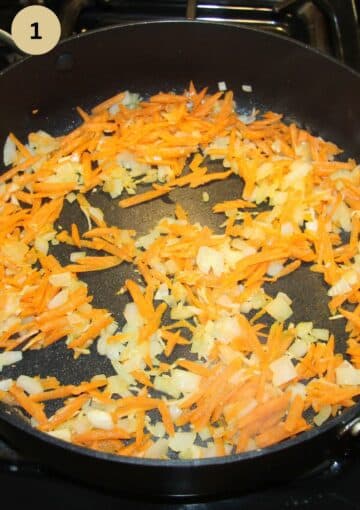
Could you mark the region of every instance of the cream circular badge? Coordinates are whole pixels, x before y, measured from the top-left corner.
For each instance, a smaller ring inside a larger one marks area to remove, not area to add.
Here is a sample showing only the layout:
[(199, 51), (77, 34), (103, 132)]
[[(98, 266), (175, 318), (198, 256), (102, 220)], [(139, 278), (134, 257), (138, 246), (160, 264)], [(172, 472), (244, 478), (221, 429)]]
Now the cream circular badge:
[(33, 55), (39, 55), (47, 53), (54, 48), (60, 39), (61, 31), (60, 21), (54, 12), (48, 8), (40, 5), (33, 5), (25, 8), (18, 12), (13, 20), (11, 28), (11, 35), (16, 45), (24, 52)]

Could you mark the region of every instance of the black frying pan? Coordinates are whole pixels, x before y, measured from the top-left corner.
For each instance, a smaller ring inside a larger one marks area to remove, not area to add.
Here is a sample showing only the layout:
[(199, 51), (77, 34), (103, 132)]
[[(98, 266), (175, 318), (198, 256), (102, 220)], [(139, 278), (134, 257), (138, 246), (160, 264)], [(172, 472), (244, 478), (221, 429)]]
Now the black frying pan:
[[(74, 37), (62, 43), (48, 55), (26, 59), (0, 75), (1, 116), (0, 121), (0, 141), (2, 145), (10, 129), (23, 139), (31, 131), (42, 129), (59, 136), (80, 122), (75, 110), (77, 104), (86, 109), (121, 90), (129, 89), (145, 96), (159, 91), (182, 90), (193, 80), (197, 87), (209, 86), (215, 92), (218, 81), (224, 81), (234, 92), (240, 110), (248, 111), (253, 107), (285, 113), (285, 120), (294, 121), (318, 135), (336, 142), (351, 156), (358, 157), (360, 144), (360, 76), (331, 59), (290, 40), (252, 30), (216, 24), (191, 22), (159, 22), (112, 28)], [(344, 442), (339, 439), (360, 414), (360, 403), (320, 427), (277, 445), (258, 451), (221, 458), (190, 461), (165, 461), (120, 457), (88, 450), (61, 441), (34, 430), (12, 410), (1, 404), (0, 409), (0, 433), (15, 447), (24, 453), (73, 477), (103, 486), (140, 495), (199, 495), (224, 494), (294, 477), (331, 456)], [(113, 373), (108, 360), (97, 355), (94, 348), (91, 357), (84, 356), (75, 362), (70, 351), (61, 342), (44, 351), (28, 351), (15, 369), (7, 367), (0, 375), (15, 377), (21, 373), (32, 375), (55, 375), (64, 383), (77, 383), (99, 373)], [(329, 327), (339, 338), (338, 351), (345, 351), (344, 335), (339, 326), (327, 321), (326, 291), (319, 276), (304, 268), (279, 284), (294, 298), (295, 321), (315, 318), (319, 327)], [(160, 217), (173, 212), (173, 204), (160, 199), (128, 210), (121, 210), (101, 193), (91, 194), (92, 203), (102, 208), (109, 223), (146, 232)], [(111, 310), (120, 321), (121, 310), (126, 298), (114, 295), (126, 275), (123, 268), (84, 277), (94, 295), (94, 304)], [(199, 200), (203, 189), (175, 191), (171, 195), (189, 210), (191, 219), (216, 228), (218, 219), (211, 212), (210, 206)], [(211, 196), (217, 201), (238, 197), (241, 190), (239, 179), (209, 185)], [(64, 227), (74, 220), (84, 229), (81, 218), (74, 218), (74, 211), (68, 206), (61, 221)], [(242, 93), (241, 84), (252, 84), (253, 94)], [(66, 246), (57, 255), (67, 260)], [(36, 116), (30, 112), (35, 109), (40, 110)]]

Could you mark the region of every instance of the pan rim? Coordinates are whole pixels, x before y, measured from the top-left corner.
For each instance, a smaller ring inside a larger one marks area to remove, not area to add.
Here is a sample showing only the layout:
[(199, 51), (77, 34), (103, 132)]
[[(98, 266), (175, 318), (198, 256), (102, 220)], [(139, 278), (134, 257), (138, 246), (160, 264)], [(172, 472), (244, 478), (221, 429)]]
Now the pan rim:
[[(24, 421), (14, 420), (11, 414), (4, 413), (0, 414), (0, 421), (5, 421), (11, 426), (42, 441), (48, 442), (54, 446), (83, 456), (110, 462), (155, 467), (187, 468), (192, 467), (206, 467), (214, 464), (223, 465), (265, 457), (271, 454), (275, 454), (324, 434), (335, 428), (341, 429), (360, 415), (360, 401), (353, 406), (342, 411), (342, 413), (319, 427), (303, 432), (297, 436), (268, 447), (243, 453), (205, 459), (183, 460), (175, 460), (171, 459), (165, 460), (123, 456), (96, 451), (75, 445), (46, 434), (33, 428)], [(62, 52), (66, 46), (79, 39), (96, 36), (101, 33), (110, 31), (115, 32), (121, 29), (131, 29), (144, 26), (153, 25), (159, 26), (173, 24), (180, 26), (192, 25), (211, 26), (222, 28), (226, 27), (233, 31), (238, 30), (255, 34), (260, 34), (266, 39), (274, 38), (282, 41), (286, 44), (300, 48), (314, 55), (335, 65), (356, 78), (360, 79), (360, 72), (337, 60), (333, 57), (325, 54), (301, 42), (276, 34), (262, 31), (251, 27), (235, 26), (229, 23), (194, 20), (160, 20), (156, 21), (133, 22), (105, 27), (72, 36), (62, 41), (51, 52), (37, 58), (45, 58)], [(0, 72), (0, 79), (10, 73), (20, 65), (33, 61), (34, 56), (29, 56), (9, 66), (4, 70)]]
[(207, 21), (199, 20), (170, 20), (158, 20), (131, 22), (120, 24), (116, 24), (99, 28), (73, 35), (59, 42), (57, 46), (49, 52), (43, 55), (30, 55), (10, 65), (0, 72), (0, 77), (5, 75), (22, 64), (36, 58), (40, 59), (51, 55), (55, 55), (58, 51), (71, 42), (84, 39), (88, 37), (96, 37), (98, 33), (117, 31), (121, 29), (155, 25), (169, 25), (169, 24), (189, 26), (194, 25), (220, 27), (225, 27), (235, 31), (237, 30), (251, 33), (260, 34), (266, 38), (273, 38), (302, 49), (330, 62), (345, 71), (349, 72), (357, 78), (360, 78), (360, 70), (357, 70), (329, 55), (322, 52), (316, 48), (302, 42), (276, 33), (264, 31), (256, 28), (244, 26), (239, 26), (224, 22)]
[(95, 460), (107, 461), (116, 464), (120, 464), (139, 465), (147, 467), (190, 468), (205, 467), (215, 465), (224, 465), (264, 458), (278, 453), (321, 436), (334, 429), (338, 429), (334, 434), (339, 442), (342, 440), (342, 435), (347, 436), (346, 426), (350, 424), (355, 420), (360, 418), (360, 401), (353, 406), (345, 409), (337, 416), (324, 423), (319, 427), (315, 427), (298, 435), (267, 447), (240, 453), (216, 457), (184, 460), (180, 459), (154, 459), (143, 457), (133, 457), (113, 454), (95, 450), (77, 445), (60, 439), (34, 428), (19, 416), (14, 417), (11, 413), (4, 413), (3, 408), (7, 409), (10, 407), (5, 404), (1, 404), (0, 409), (0, 433), (1, 431), (1, 421), (6, 421), (8, 425), (15, 428), (28, 435), (33, 436), (45, 443), (51, 443), (54, 447)]

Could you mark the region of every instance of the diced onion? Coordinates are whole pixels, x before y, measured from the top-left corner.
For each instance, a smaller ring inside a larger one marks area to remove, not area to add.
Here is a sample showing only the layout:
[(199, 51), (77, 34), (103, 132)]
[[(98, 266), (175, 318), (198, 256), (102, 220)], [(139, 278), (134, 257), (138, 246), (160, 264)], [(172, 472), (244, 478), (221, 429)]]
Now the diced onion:
[(279, 262), (271, 262), (268, 267), (267, 272), (268, 275), (272, 277), (273, 277), (279, 274), (283, 268), (283, 264)]
[(62, 273), (57, 273), (50, 275), (49, 280), (51, 284), (55, 287), (69, 287), (71, 286), (73, 282), (73, 278), (71, 273), (69, 272), (66, 272)]
[(159, 459), (163, 459), (167, 457), (168, 449), (168, 440), (162, 438), (152, 444), (146, 452), (146, 457), (148, 458)]
[(283, 356), (272, 362), (269, 366), (273, 373), (272, 381), (275, 386), (280, 386), (283, 384), (288, 382), (296, 377), (297, 373), (295, 368), (291, 360), (288, 356)]
[(0, 381), (0, 390), (4, 391), (8, 391), (13, 384), (14, 383), (13, 379), (5, 379)]
[(311, 331), (311, 335), (317, 340), (328, 341), (329, 337), (330, 334), (328, 329), (320, 328), (313, 328)]
[(68, 289), (63, 289), (50, 300), (47, 305), (48, 309), (53, 309), (58, 307), (66, 303), (68, 299), (69, 293)]
[(288, 350), (289, 353), (296, 358), (300, 358), (304, 356), (308, 352), (309, 344), (303, 340), (301, 339), (295, 339), (295, 340)]
[(224, 258), (222, 253), (212, 248), (205, 246), (201, 246), (198, 251), (196, 262), (201, 272), (208, 274), (212, 269), (216, 277), (219, 276), (224, 272)]
[(5, 142), (3, 150), (3, 161), (5, 166), (11, 165), (12, 164), (16, 161), (17, 155), (17, 151), (16, 146), (13, 140), (8, 136)]
[(291, 302), (286, 294), (279, 292), (276, 297), (276, 298), (272, 300), (269, 304), (267, 304), (265, 308), (268, 314), (272, 316), (276, 321), (282, 322), (288, 319), (293, 313), (291, 308), (289, 305)]
[(100, 429), (109, 430), (113, 428), (114, 426), (113, 421), (111, 416), (108, 412), (97, 409), (89, 409), (87, 412), (87, 417), (90, 423), (95, 427)]
[(338, 385), (360, 385), (360, 370), (353, 367), (348, 361), (344, 361), (342, 364), (335, 369), (336, 377), (336, 381)]
[(48, 434), (49, 435), (56, 438), (69, 442), (71, 442), (71, 432), (69, 429), (65, 428), (63, 429), (59, 429), (47, 432)]
[(331, 416), (331, 412), (332, 410), (330, 405), (325, 405), (320, 409), (319, 413), (314, 416), (313, 421), (316, 424), (314, 425), (320, 426)]
[(72, 252), (70, 255), (70, 261), (74, 263), (78, 261), (77, 260), (86, 256), (86, 252), (82, 251), (78, 252)]
[(40, 393), (44, 390), (39, 380), (35, 379), (35, 378), (24, 375), (20, 375), (16, 381), (17, 386), (21, 388), (27, 393), (31, 395), (33, 394)]
[(6, 351), (2, 353), (0, 353), (0, 369), (1, 371), (2, 367), (16, 363), (22, 360), (23, 356), (22, 352), (20, 351)]
[(149, 431), (153, 436), (161, 438), (164, 437), (166, 431), (165, 430), (164, 424), (161, 422), (159, 421), (152, 425), (149, 423), (147, 424), (147, 428)]
[(296, 325), (296, 333), (299, 338), (307, 337), (306, 336), (310, 333), (313, 328), (313, 323), (311, 322), (301, 322)]
[(193, 446), (196, 436), (196, 432), (175, 432), (175, 434), (169, 438), (169, 446), (173, 451), (178, 452), (184, 451)]

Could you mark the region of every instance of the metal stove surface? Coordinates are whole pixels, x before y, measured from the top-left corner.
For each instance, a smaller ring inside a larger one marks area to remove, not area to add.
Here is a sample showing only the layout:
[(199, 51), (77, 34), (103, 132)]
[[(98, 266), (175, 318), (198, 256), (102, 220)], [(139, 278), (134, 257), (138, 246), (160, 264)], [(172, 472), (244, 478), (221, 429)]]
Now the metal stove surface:
[[(250, 493), (241, 492), (241, 480), (234, 479), (234, 493), (218, 499), (156, 501), (151, 493), (144, 500), (125, 498), (121, 493), (121, 479), (118, 493), (105, 492), (82, 484), (58, 474), (15, 452), (0, 439), (0, 493), (2, 501), (9, 502), (12, 508), (29, 507), (73, 510), (82, 508), (121, 509), (205, 510), (245, 508), (270, 510), (289, 509), (360, 509), (358, 485), (360, 478), (360, 441), (355, 438), (340, 447), (338, 456), (299, 479), (286, 484)], [(64, 36), (118, 23), (149, 19), (175, 19), (194, 18), (204, 20), (226, 21), (272, 31), (297, 39), (335, 57), (354, 68), (360, 69), (359, 34), (355, 0), (318, 0), (313, 2), (304, 0), (204, 0), (200, 2), (173, 0), (128, 0), (41, 0), (37, 2), (0, 0), (0, 27), (9, 30), (12, 19), (20, 8), (29, 3), (44, 3), (57, 12), (62, 22)], [(19, 58), (0, 44), (0, 70)]]

